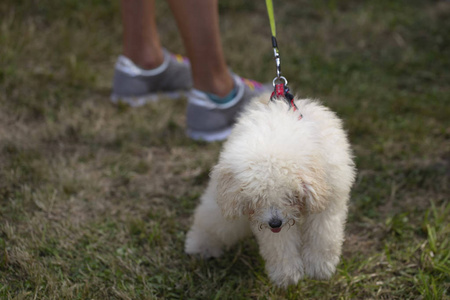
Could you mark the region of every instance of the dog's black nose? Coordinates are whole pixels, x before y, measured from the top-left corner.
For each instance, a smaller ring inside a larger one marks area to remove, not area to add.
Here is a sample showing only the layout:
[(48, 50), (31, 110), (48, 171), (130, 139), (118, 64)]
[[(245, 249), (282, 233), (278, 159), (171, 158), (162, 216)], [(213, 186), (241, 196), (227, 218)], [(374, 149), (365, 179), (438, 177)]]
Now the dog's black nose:
[(281, 227), (282, 223), (283, 222), (279, 219), (274, 219), (276, 218), (272, 219), (268, 222), (270, 223), (268, 223), (271, 228), (277, 228)]

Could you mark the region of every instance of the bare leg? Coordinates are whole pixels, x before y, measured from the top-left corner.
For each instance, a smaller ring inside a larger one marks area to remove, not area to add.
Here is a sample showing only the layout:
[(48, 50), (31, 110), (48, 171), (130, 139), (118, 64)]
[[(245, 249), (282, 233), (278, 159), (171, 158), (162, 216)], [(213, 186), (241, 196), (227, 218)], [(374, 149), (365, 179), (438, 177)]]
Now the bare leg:
[(138, 66), (145, 69), (151, 69), (161, 65), (164, 59), (155, 20), (155, 13), (154, 0), (122, 0), (121, 3), (123, 27), (123, 54), (134, 62)]
[[(233, 80), (229, 73), (225, 60), (220, 39), (220, 33), (218, 19), (218, 0), (168, 0), (182, 36), (188, 56), (191, 62), (194, 85), (194, 88), (221, 96), (227, 95), (233, 88)], [(123, 40), (123, 53), (141, 68), (148, 69), (154, 68), (160, 65), (164, 59), (155, 19), (155, 11), (154, 0), (121, 0), (122, 16), (124, 29)]]
[(218, 0), (168, 0), (176, 20), (183, 39), (187, 54), (191, 62), (194, 85), (194, 88), (221, 96), (227, 95), (232, 89), (234, 84), (227, 67), (223, 53), (220, 37), (218, 9)]

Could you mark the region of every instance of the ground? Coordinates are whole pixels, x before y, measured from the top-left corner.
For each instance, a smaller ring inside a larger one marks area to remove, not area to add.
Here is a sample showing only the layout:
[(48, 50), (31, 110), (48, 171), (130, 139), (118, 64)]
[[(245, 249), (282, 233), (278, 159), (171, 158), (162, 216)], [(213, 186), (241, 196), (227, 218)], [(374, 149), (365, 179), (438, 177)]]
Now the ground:
[[(121, 26), (118, 2), (65, 0), (25, 1), (4, 0), (0, 5), (0, 298), (5, 299), (329, 299), (449, 299), (450, 275), (450, 203), (450, 2), (417, 0), (381, 1), (334, 0), (326, 1), (277, 1), (274, 5), (284, 74), (293, 92), (300, 96), (320, 99), (343, 119), (355, 152), (358, 174), (352, 193), (343, 254), (336, 275), (329, 281), (304, 280), (285, 291), (272, 286), (267, 277), (254, 239), (245, 240), (219, 259), (204, 261), (183, 254), (184, 239), (192, 220), (192, 213), (208, 181), (208, 174), (217, 159), (222, 143), (208, 144), (189, 140), (185, 135), (185, 98), (175, 101), (165, 100), (136, 109), (109, 103), (113, 65), (121, 50)], [(222, 38), (228, 63), (236, 73), (265, 82), (271, 81), (275, 75), (268, 20), (263, 1), (220, 0)], [(185, 53), (166, 2), (157, 0), (158, 22), (163, 43), (171, 51)]]

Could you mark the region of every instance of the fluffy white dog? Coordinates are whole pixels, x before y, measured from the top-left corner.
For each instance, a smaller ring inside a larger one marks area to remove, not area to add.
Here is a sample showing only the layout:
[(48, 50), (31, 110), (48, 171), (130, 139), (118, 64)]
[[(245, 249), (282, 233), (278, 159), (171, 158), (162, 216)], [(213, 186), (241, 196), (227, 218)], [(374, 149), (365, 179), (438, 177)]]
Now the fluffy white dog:
[(289, 109), (289, 105), (283, 100), (270, 101), (270, 94), (265, 94), (253, 100), (241, 115), (222, 151), (217, 165), (213, 168), (209, 184), (196, 211), (193, 225), (187, 235), (185, 250), (187, 254), (199, 254), (203, 257), (219, 257), (222, 251), (253, 232), (258, 242), (268, 275), (275, 284), (285, 287), (290, 284), (295, 284), (304, 276), (320, 279), (328, 279), (334, 272), (339, 260), (343, 241), (349, 195), (355, 172), (350, 146), (340, 120), (333, 112), (313, 100), (299, 100), (295, 102), (298, 110)]

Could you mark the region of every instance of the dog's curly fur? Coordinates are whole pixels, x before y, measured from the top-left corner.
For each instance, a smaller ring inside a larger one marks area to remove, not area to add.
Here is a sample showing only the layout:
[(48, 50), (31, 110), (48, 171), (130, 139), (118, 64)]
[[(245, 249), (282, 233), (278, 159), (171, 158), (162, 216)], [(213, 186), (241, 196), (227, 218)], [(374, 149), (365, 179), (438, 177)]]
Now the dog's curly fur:
[(341, 253), (350, 190), (354, 180), (355, 170), (350, 147), (340, 119), (331, 111), (313, 100), (296, 100), (297, 111), (290, 109), (284, 100), (269, 101), (270, 95), (266, 94), (253, 100), (241, 115), (221, 153), (219, 161), (212, 171), (209, 184), (195, 213), (193, 225), (187, 235), (185, 250), (187, 254), (199, 254), (204, 257), (219, 257), (222, 251), (253, 232), (256, 237), (269, 276), (275, 284), (285, 287), (290, 284), (295, 284), (304, 276), (326, 280), (334, 273)]

